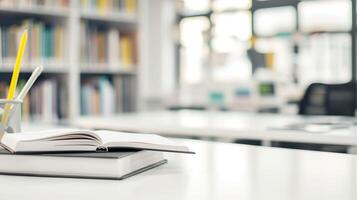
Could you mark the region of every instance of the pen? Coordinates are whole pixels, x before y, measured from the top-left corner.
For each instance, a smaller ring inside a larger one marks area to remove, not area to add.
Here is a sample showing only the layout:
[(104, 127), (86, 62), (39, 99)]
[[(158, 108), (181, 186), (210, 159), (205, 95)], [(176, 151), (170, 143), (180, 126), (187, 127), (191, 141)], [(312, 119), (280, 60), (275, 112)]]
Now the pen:
[(39, 66), (37, 67), (36, 67), (34, 71), (32, 73), (29, 79), (26, 83), (25, 85), (20, 92), (16, 99), (22, 101), (34, 83), (38, 77), (39, 77), (43, 70), (43, 66)]

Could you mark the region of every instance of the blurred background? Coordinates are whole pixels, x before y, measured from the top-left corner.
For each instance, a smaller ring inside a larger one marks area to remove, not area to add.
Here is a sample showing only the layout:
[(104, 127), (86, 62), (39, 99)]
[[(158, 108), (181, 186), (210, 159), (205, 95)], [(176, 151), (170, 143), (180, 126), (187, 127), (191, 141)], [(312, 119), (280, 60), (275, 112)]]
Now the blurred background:
[(0, 94), (3, 99), (6, 95), (20, 36), (24, 29), (28, 27), (30, 34), (25, 59), (22, 67), (20, 87), (24, 84), (35, 66), (43, 64), (45, 68), (44, 73), (26, 98), (23, 105), (23, 119), (28, 121), (61, 122), (81, 116), (108, 116), (121, 113), (154, 110), (178, 110), (185, 109), (284, 113), (295, 114), (299, 113), (351, 115), (352, 108), (348, 108), (348, 113), (342, 111), (328, 112), (321, 108), (323, 103), (320, 97), (326, 94), (326, 87), (321, 87), (314, 92), (312, 105), (304, 110), (301, 103), (308, 87), (315, 83), (335, 85), (353, 85), (356, 77), (356, 0), (350, 0), (153, 0), (147, 1), (139, 0), (0, 0), (0, 77)]
[[(186, 104), (195, 106), (202, 105), (219, 109), (238, 110), (245, 110), (261, 112), (279, 112), (298, 113), (297, 104), (303, 96), (305, 90), (310, 84), (318, 82), (331, 84), (344, 83), (351, 81), (355, 76), (355, 23), (355, 6), (353, 1), (345, 0), (316, 0), (312, 1), (296, 0), (268, 0), (264, 1), (252, 0), (232, 0), (192, 1), (177, 1), (176, 10), (177, 14), (176, 19), (178, 34), (176, 42), (176, 61), (179, 92), (178, 105)], [(202, 98), (195, 96), (198, 91), (202, 92)]]

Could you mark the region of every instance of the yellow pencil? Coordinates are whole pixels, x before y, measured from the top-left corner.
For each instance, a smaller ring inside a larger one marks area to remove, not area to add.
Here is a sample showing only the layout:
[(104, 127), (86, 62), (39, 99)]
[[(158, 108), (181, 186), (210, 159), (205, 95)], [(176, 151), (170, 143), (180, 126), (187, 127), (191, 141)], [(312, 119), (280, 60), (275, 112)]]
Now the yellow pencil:
[[(19, 48), (18, 51), (16, 60), (10, 84), (9, 91), (7, 98), (7, 100), (12, 100), (14, 97), (17, 84), (21, 66), (21, 63), (25, 48), (26, 48), (27, 39), (28, 35), (28, 31), (26, 29), (22, 35)], [(7, 127), (7, 125), (9, 117), (9, 113), (11, 106), (10, 104), (6, 104), (3, 113), (2, 117), (1, 122), (4, 127)]]

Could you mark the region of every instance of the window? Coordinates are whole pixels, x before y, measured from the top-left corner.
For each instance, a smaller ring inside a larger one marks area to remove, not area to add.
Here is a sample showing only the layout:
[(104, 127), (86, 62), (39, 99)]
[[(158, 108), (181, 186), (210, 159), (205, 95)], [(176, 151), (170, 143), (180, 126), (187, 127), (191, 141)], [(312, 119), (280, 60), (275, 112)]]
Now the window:
[(245, 80), (251, 78), (251, 65), (246, 55), (246, 52), (249, 47), (248, 42), (252, 35), (251, 30), (251, 14), (247, 11), (237, 11), (239, 12), (219, 13), (212, 15), (212, 19), (214, 27), (213, 29), (211, 61), (212, 75), (212, 79), (219, 82), (237, 80)]
[(296, 29), (296, 13), (295, 8), (290, 6), (285, 7), (269, 8), (257, 10), (254, 14), (255, 15), (254, 19), (254, 26), (256, 34), (260, 36), (272, 36), (283, 33), (291, 33), (295, 31)]
[[(353, 47), (352, 42), (356, 34), (356, 30), (352, 30), (352, 17), (357, 15), (352, 12), (352, 0), (235, 0), (188, 0), (184, 0), (185, 7), (198, 11), (195, 15), (181, 15), (182, 19), (180, 23), (181, 40), (180, 57), (180, 75), (181, 84), (201, 83), (206, 81), (210, 83), (249, 80), (254, 78), (252, 71), (262, 66), (270, 68), (277, 80), (285, 82), (293, 82), (305, 86), (313, 82), (328, 82), (332, 83), (345, 82), (351, 80), (352, 64), (357, 57), (351, 55)], [(256, 54), (257, 62), (252, 62), (248, 56), (253, 59), (252, 52)], [(198, 2), (204, 2), (200, 6)]]
[(216, 11), (233, 10), (240, 9), (245, 10), (243, 9), (248, 10), (251, 6), (251, 0), (216, 0), (214, 1), (213, 2), (213, 9)]
[[(246, 55), (246, 51), (249, 47), (249, 40), (252, 34), (252, 27), (250, 7), (251, 7), (251, 0), (214, 0), (209, 3), (203, 3), (202, 6), (197, 3), (192, 3), (196, 1), (189, 0), (187, 1), (182, 1), (184, 10), (181, 14), (183, 19), (179, 21), (180, 33), (180, 67), (180, 83), (184, 85), (199, 83), (205, 81), (226, 81), (243, 79), (247, 79), (251, 77), (251, 65)], [(209, 7), (209, 11), (201, 13), (205, 10), (207, 4)], [(197, 12), (186, 12), (193, 10)], [(199, 2), (209, 2), (201, 0)]]
[(351, 80), (351, 38), (348, 33), (334, 34), (317, 34), (306, 36), (301, 39), (300, 47), (299, 62), (298, 75), (300, 79), (300, 83), (303, 85), (307, 85), (313, 82), (318, 82), (337, 83), (346, 82)]
[(299, 18), (300, 24), (302, 31), (306, 32), (327, 31), (347, 31), (351, 29), (352, 20), (351, 5), (351, 1), (347, 0), (337, 0), (323, 1), (311, 1), (301, 2), (298, 7), (299, 11)]
[(181, 82), (189, 84), (196, 83), (200, 82), (204, 76), (203, 72), (208, 63), (208, 48), (206, 40), (207, 40), (207, 32), (209, 28), (209, 20), (205, 17), (195, 17), (183, 19), (180, 23), (181, 38), (181, 47), (180, 51), (181, 59), (180, 64), (181, 62)]
[(178, 6), (180, 11), (185, 12), (197, 12), (208, 11), (210, 7), (210, 0), (181, 0), (179, 1), (178, 2)]

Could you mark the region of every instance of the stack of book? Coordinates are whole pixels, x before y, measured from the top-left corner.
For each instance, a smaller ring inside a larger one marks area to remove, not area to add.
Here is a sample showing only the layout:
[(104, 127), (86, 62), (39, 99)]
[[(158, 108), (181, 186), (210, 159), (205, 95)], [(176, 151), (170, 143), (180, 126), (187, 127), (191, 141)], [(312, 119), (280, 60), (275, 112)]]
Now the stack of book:
[(35, 7), (49, 7), (47, 8), (53, 7), (57, 8), (60, 7), (67, 8), (69, 4), (69, 0), (1, 0), (0, 3), (0, 7), (24, 7), (28, 8)]
[(33, 132), (6, 134), (2, 137), (1, 144), (5, 149), (0, 148), (0, 173), (5, 174), (42, 176), (73, 177), (97, 178), (112, 179), (122, 179), (168, 162), (161, 151), (183, 153), (194, 153), (186, 147), (168, 139), (157, 135), (149, 134), (138, 134), (121, 132), (105, 131), (104, 130), (94, 131), (71, 129), (59, 129)]
[(81, 61), (84, 66), (92, 65), (97, 66), (102, 66), (110, 68), (120, 68), (130, 69), (135, 61), (135, 43), (134, 36), (129, 34), (124, 34), (120, 35), (119, 30), (115, 28), (105, 29), (101, 28), (96, 25), (86, 23), (82, 21), (81, 26)]
[(65, 38), (63, 25), (59, 24), (53, 24), (35, 20), (31, 19), (28, 19), (21, 22), (23, 23), (6, 26), (0, 26), (0, 37), (1, 35), (0, 46), (1, 46), (0, 51), (1, 54), (0, 61), (3, 64), (7, 64), (14, 63), (17, 53), (17, 47), (19, 43), (21, 34), (23, 31), (30, 27), (29, 31), (28, 44), (23, 58), (23, 62), (27, 64), (32, 64), (32, 65), (40, 63), (53, 64), (63, 63), (64, 57), (64, 51), (63, 47)]
[(105, 13), (112, 12), (122, 12), (126, 13), (135, 14), (135, 13), (137, 9), (137, 4), (136, 0), (81, 0), (81, 8), (84, 10), (97, 11)]

